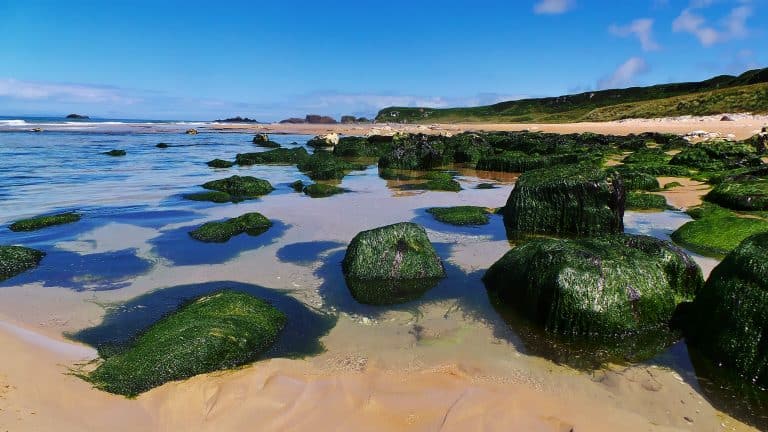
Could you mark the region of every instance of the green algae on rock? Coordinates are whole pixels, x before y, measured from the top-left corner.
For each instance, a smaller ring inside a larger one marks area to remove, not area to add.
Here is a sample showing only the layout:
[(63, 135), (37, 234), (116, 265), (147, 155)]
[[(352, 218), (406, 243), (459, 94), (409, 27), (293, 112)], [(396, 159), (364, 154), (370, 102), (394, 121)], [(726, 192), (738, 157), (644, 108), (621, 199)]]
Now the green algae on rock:
[(343, 160), (335, 156), (331, 153), (323, 151), (318, 151), (297, 164), (297, 168), (313, 180), (330, 180), (334, 179), (339, 180), (346, 176), (350, 171), (367, 169), (365, 165), (351, 163)]
[(235, 164), (232, 162), (220, 159), (215, 159), (208, 162), (207, 163), (208, 166), (214, 168), (229, 168), (233, 166)]
[(496, 294), (504, 303), (516, 308), (519, 312), (551, 333), (568, 336), (620, 337), (625, 335), (666, 329), (678, 303), (691, 298), (703, 283), (701, 271), (693, 260), (679, 248), (668, 242), (645, 236), (615, 235), (582, 239), (535, 239), (514, 248), (489, 268), (483, 279), (488, 290)]
[(529, 171), (520, 176), (508, 199), (503, 211), (505, 225), (514, 233), (552, 233), (557, 234), (588, 235), (622, 233), (626, 194), (621, 177), (617, 172), (600, 169), (590, 165), (572, 165)]
[(327, 197), (338, 194), (344, 193), (347, 191), (344, 189), (336, 186), (325, 184), (319, 183), (315, 183), (303, 187), (302, 191), (307, 195), (312, 198), (320, 198)]
[(82, 376), (98, 388), (113, 393), (132, 397), (170, 381), (183, 379), (204, 373), (236, 367), (253, 361), (276, 342), (287, 319), (283, 313), (268, 303), (248, 294), (225, 290), (196, 299), (153, 325), (145, 332), (138, 336), (131, 346), (123, 352), (108, 357), (92, 372)]
[(252, 141), (255, 145), (262, 147), (269, 148), (280, 148), (281, 146), (280, 144), (269, 139), (269, 135), (262, 133), (255, 135)]
[(77, 222), (81, 219), (81, 214), (72, 212), (58, 214), (34, 217), (17, 221), (10, 225), (9, 229), (16, 232), (23, 231), (33, 231), (52, 226)]
[(125, 156), (127, 154), (125, 150), (114, 149), (107, 152), (105, 152), (102, 154), (110, 156), (115, 157)]
[(419, 178), (428, 180), (425, 182), (406, 186), (409, 189), (439, 191), (459, 192), (462, 189), (460, 183), (454, 179), (450, 173), (444, 172), (431, 172)]
[(189, 233), (191, 237), (197, 240), (205, 242), (215, 242), (222, 243), (227, 241), (232, 237), (245, 233), (252, 236), (256, 236), (265, 232), (272, 226), (272, 222), (261, 214), (256, 212), (252, 212), (221, 222), (210, 222), (206, 223)]
[(625, 187), (627, 191), (657, 191), (660, 189), (660, 185), (655, 175), (629, 170), (623, 170), (619, 169)]
[(742, 143), (735, 143), (718, 141), (714, 142), (701, 143), (684, 149), (679, 153), (672, 157), (669, 164), (688, 167), (704, 171), (720, 171), (728, 169), (761, 165), (762, 162), (756, 153), (755, 148), (750, 145)]
[(446, 275), (441, 261), (429, 239), (424, 228), (416, 224), (403, 222), (360, 232), (354, 238), (347, 249), (342, 265), (348, 286), (354, 298), (361, 303), (382, 305), (402, 303), (417, 298), (436, 285), (439, 280)]
[(672, 233), (671, 238), (677, 243), (693, 251), (706, 255), (722, 256), (732, 250), (745, 239), (754, 234), (768, 231), (768, 220), (754, 215), (740, 215), (713, 204), (705, 204), (699, 207), (689, 210), (688, 214), (695, 219), (685, 224)]
[(301, 180), (296, 180), (290, 184), (291, 188), (296, 192), (303, 192), (305, 185), (303, 181)]
[(183, 195), (184, 199), (195, 201), (207, 201), (217, 203), (227, 203), (233, 200), (229, 193), (217, 191), (205, 191), (207, 192), (192, 193)]
[(233, 202), (237, 202), (262, 196), (268, 194), (274, 190), (271, 184), (266, 180), (250, 176), (239, 176), (235, 175), (224, 179), (210, 181), (203, 184), (202, 188), (222, 192), (229, 194)]
[(629, 192), (626, 201), (626, 209), (635, 210), (665, 210), (670, 208), (664, 196), (655, 194), (647, 193)]
[(352, 137), (341, 137), (333, 150), (334, 155), (342, 157), (379, 157), (383, 154), (391, 150), (391, 141), (380, 141), (375, 139), (363, 137)]
[(704, 287), (699, 291), (684, 318), (684, 330), (688, 341), (716, 363), (735, 371), (747, 381), (762, 387), (768, 386), (768, 292), (768, 231), (749, 237), (739, 244), (712, 272)]
[(458, 206), (454, 207), (435, 207), (425, 210), (429, 213), (437, 220), (444, 223), (455, 225), (484, 225), (489, 223), (489, 210), (483, 207), (471, 206)]
[(236, 154), (236, 164), (244, 166), (259, 164), (285, 164), (290, 165), (299, 163), (309, 157), (309, 154), (305, 148), (300, 147), (294, 148), (279, 148), (262, 152)]
[(705, 200), (709, 201), (730, 209), (747, 211), (764, 210), (768, 210), (768, 178), (756, 178), (747, 180), (729, 179), (718, 184), (705, 196)]
[(508, 151), (503, 153), (485, 157), (479, 160), (476, 167), (479, 170), (510, 172), (522, 173), (527, 171), (544, 168), (556, 165), (576, 163), (580, 161), (579, 155), (575, 154), (551, 155), (542, 155), (536, 154), (532, 155), (517, 151)]
[(46, 254), (44, 252), (29, 248), (18, 246), (0, 246), (0, 281), (8, 279), (38, 266), (40, 262)]

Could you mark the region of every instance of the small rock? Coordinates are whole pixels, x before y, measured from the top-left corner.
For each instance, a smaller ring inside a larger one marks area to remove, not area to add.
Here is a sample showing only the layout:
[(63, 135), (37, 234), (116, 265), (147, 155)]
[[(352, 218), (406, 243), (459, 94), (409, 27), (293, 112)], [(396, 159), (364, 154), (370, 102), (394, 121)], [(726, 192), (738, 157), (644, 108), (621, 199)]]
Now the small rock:
[(198, 134), (198, 131), (196, 129), (192, 128), (193, 129), (187, 129), (185, 133), (189, 135), (194, 135)]
[(735, 120), (731, 117), (727, 115), (725, 115), (721, 117), (720, 121), (733, 121)]
[(689, 423), (693, 423), (694, 421), (690, 417), (686, 416), (684, 416), (684, 420), (685, 420)]

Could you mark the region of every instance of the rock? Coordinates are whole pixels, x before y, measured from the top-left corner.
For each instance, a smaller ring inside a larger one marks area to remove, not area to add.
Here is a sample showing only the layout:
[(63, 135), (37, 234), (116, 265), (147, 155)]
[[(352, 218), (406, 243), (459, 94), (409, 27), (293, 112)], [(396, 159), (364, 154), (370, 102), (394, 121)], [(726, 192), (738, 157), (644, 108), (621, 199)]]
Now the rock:
[(391, 151), (391, 141), (378, 142), (365, 137), (341, 137), (333, 149), (333, 154), (342, 157), (380, 157), (381, 155)]
[(733, 121), (735, 120), (731, 117), (727, 115), (725, 115), (720, 118), (720, 121)]
[(306, 123), (306, 120), (301, 118), (290, 118), (282, 120), (278, 123), (283, 124), (301, 124)]
[(198, 134), (198, 131), (196, 129), (192, 128), (185, 131), (185, 134), (190, 135), (194, 135)]
[(227, 203), (233, 200), (229, 193), (217, 191), (208, 191), (206, 192), (202, 192), (183, 195), (184, 199), (195, 201), (207, 201), (217, 203)]
[(165, 143), (158, 143), (156, 146), (156, 148), (164, 149), (169, 147), (169, 144)]
[(301, 161), (297, 165), (298, 169), (314, 180), (330, 180), (334, 179), (339, 180), (351, 171), (366, 169), (366, 165), (351, 163), (343, 160), (328, 152), (320, 151), (313, 154), (309, 157)]
[(405, 189), (441, 191), (458, 192), (462, 189), (460, 183), (454, 179), (450, 173), (444, 172), (430, 172), (419, 178), (422, 179), (426, 179), (427, 181), (423, 183), (418, 183), (404, 186)]
[(564, 336), (619, 337), (635, 333), (662, 331), (666, 329), (680, 299), (690, 299), (703, 283), (701, 271), (694, 261), (679, 248), (668, 242), (646, 236), (615, 235), (583, 239), (535, 239), (514, 248), (489, 268), (483, 278), (486, 288), (503, 302), (551, 333)]
[(698, 292), (684, 319), (683, 327), (688, 341), (716, 364), (720, 364), (734, 371), (748, 381), (762, 387), (768, 386), (768, 350), (765, 345), (768, 340), (768, 258), (768, 233), (760, 233), (747, 238), (722, 261), (712, 272), (704, 287)]
[(233, 117), (225, 119), (219, 119), (215, 120), (215, 122), (224, 123), (259, 123), (257, 120), (246, 117), (236, 116), (237, 117)]
[(66, 119), (76, 119), (80, 120), (89, 119), (90, 117), (86, 115), (72, 114), (70, 114), (66, 116)]
[(272, 225), (271, 221), (259, 213), (253, 212), (221, 222), (212, 222), (206, 223), (188, 234), (193, 238), (200, 241), (222, 243), (228, 241), (231, 237), (245, 233), (251, 236), (257, 236), (267, 231)]
[(32, 132), (43, 132), (43, 129), (38, 127), (31, 129)]
[(157, 322), (139, 335), (129, 347), (106, 357), (102, 363), (85, 378), (97, 388), (113, 393), (132, 397), (169, 381), (179, 380), (200, 374), (234, 367), (252, 362), (276, 342), (287, 320), (286, 316), (272, 305), (248, 294), (226, 290), (198, 298)]
[(288, 164), (288, 165), (300, 163), (310, 157), (306, 149), (302, 147), (294, 148), (280, 148), (263, 152), (236, 154), (236, 162), (238, 165), (245, 166), (257, 164)]
[(755, 147), (758, 154), (765, 154), (768, 149), (768, 132), (765, 132), (765, 127), (763, 128), (764, 132), (759, 133), (755, 141)]
[(353, 124), (357, 122), (357, 120), (355, 116), (352, 116), (346, 115), (341, 117), (341, 123), (344, 124)]
[(38, 266), (40, 262), (46, 254), (44, 252), (20, 246), (0, 246), (0, 281), (8, 279)]
[(274, 190), (271, 184), (266, 180), (250, 176), (239, 176), (235, 175), (228, 178), (208, 182), (202, 185), (203, 188), (229, 194), (233, 202), (237, 202), (262, 196), (268, 194)]
[(302, 189), (304, 193), (312, 198), (321, 198), (343, 193), (347, 191), (342, 188), (336, 186), (325, 184), (320, 184), (316, 183), (304, 187)]
[(336, 120), (331, 117), (327, 116), (323, 116), (314, 114), (310, 114), (305, 117), (305, 122), (311, 124), (337, 124)]
[(264, 133), (260, 133), (255, 135), (253, 139), (253, 143), (260, 147), (273, 148), (280, 148), (281, 146), (280, 144), (269, 139), (268, 135)]
[(489, 223), (489, 210), (483, 207), (469, 206), (457, 206), (455, 207), (435, 207), (425, 210), (429, 213), (437, 220), (444, 223), (461, 226), (466, 225), (485, 225)]
[(623, 232), (623, 218), (625, 206), (626, 192), (620, 175), (614, 171), (605, 170), (589, 165), (573, 165), (556, 167), (526, 172), (519, 177), (511, 193), (503, 210), (505, 224), (510, 231), (516, 233), (543, 233), (566, 234), (584, 236), (617, 233)]
[(127, 154), (125, 150), (114, 149), (107, 152), (105, 152), (102, 154), (114, 157), (119, 157), (124, 156)]
[(330, 133), (328, 134), (315, 136), (307, 142), (308, 146), (316, 148), (322, 148), (333, 147), (339, 143), (339, 135), (336, 133)]
[(713, 142), (701, 143), (684, 149), (679, 153), (673, 156), (669, 163), (672, 165), (677, 165), (707, 171), (721, 171), (738, 168), (762, 165), (763, 163), (755, 152), (754, 146), (744, 143), (733, 143), (718, 141)]
[(425, 292), (435, 286), (446, 274), (440, 259), (422, 227), (412, 223), (399, 223), (361, 232), (355, 236), (347, 249), (342, 265), (348, 286), (354, 298), (361, 303), (374, 304), (393, 304), (406, 302), (419, 297)]
[(302, 180), (297, 180), (290, 184), (292, 189), (296, 192), (303, 192), (305, 187), (305, 185)]
[(633, 210), (655, 210), (662, 211), (668, 209), (669, 207), (664, 196), (656, 194), (635, 192), (629, 192), (626, 199), (626, 208)]
[(17, 221), (10, 225), (9, 229), (14, 232), (25, 231), (33, 231), (52, 226), (77, 222), (81, 219), (81, 215), (73, 212), (66, 213), (63, 213), (45, 216), (39, 216), (27, 219)]
[(207, 163), (208, 166), (214, 168), (229, 168), (233, 166), (235, 164), (232, 162), (220, 159), (215, 159), (208, 162)]

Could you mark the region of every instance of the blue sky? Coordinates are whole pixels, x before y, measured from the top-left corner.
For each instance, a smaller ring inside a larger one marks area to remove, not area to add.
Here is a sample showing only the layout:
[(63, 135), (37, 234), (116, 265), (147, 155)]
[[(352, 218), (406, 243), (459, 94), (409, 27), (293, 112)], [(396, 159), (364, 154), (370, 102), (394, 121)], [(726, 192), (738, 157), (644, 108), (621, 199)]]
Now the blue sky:
[(424, 105), (436, 107), (485, 104), (524, 97), (550, 96), (596, 89), (702, 79), (768, 65), (768, 0), (651, 0), (603, 1), (574, 0), (438, 1), (365, 1), (201, 2), (0, 0), (0, 115), (56, 115), (78, 112), (100, 117), (204, 120), (239, 115), (270, 121), (309, 113), (370, 115), (387, 105)]

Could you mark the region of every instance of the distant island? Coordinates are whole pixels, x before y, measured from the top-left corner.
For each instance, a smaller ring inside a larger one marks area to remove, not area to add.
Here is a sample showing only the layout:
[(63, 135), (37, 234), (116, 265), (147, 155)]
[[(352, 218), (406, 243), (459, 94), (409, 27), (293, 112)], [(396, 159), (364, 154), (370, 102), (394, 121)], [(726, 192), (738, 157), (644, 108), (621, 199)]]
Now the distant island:
[(76, 114), (73, 113), (66, 116), (66, 119), (76, 119), (81, 120), (90, 119), (90, 117), (86, 115), (82, 115)]
[(257, 120), (246, 117), (242, 117), (239, 116), (225, 119), (218, 119), (214, 121), (216, 122), (227, 123), (261, 123)]
[(503, 102), (486, 106), (447, 108), (441, 109), (422, 107), (390, 107), (380, 110), (376, 117), (376, 122), (409, 123), (554, 123), (611, 121), (635, 118), (650, 118), (673, 117), (688, 115), (700, 116), (727, 113), (749, 112), (755, 114), (768, 113), (768, 68), (747, 71), (739, 76), (722, 75), (700, 82), (691, 82), (595, 91), (556, 97), (526, 99)]
[[(279, 121), (280, 124), (335, 124), (340, 123), (332, 117), (313, 114), (308, 114), (303, 118), (293, 117)], [(364, 117), (357, 117), (349, 115), (341, 116), (341, 123), (345, 124), (358, 123), (370, 123), (370, 120)]]

